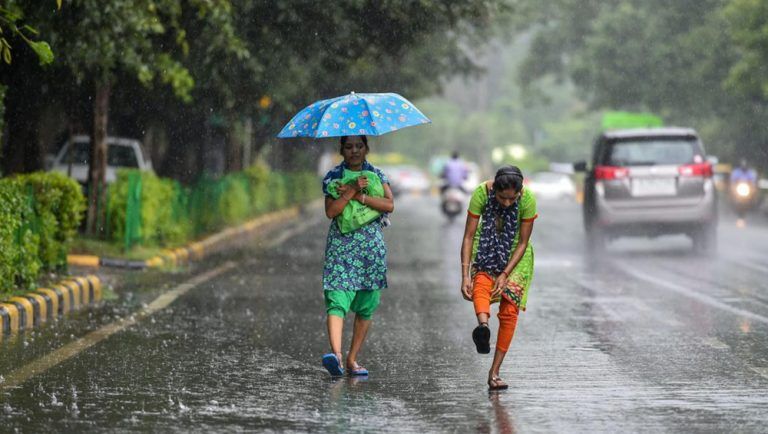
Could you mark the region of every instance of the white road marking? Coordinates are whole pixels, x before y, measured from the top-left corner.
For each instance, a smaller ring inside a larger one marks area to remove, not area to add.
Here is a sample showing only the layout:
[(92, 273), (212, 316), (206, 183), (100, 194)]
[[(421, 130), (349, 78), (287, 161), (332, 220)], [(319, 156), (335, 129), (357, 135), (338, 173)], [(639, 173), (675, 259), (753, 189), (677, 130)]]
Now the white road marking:
[[(87, 349), (110, 336), (135, 324), (144, 318), (168, 306), (181, 296), (193, 288), (235, 267), (236, 263), (230, 261), (216, 268), (195, 277), (167, 292), (160, 295), (145, 308), (127, 318), (122, 318), (99, 329), (46, 355), (41, 357), (10, 373), (5, 377), (5, 381), (0, 382), (0, 390), (15, 387), (23, 383), (30, 378), (44, 372)], [(288, 239), (312, 226), (314, 222), (306, 221), (282, 232), (265, 244), (267, 248), (275, 247)]]
[(114, 334), (123, 330), (135, 324), (144, 318), (168, 306), (181, 296), (193, 288), (212, 279), (217, 276), (233, 268), (236, 264), (232, 262), (228, 262), (220, 266), (194, 277), (186, 282), (159, 296), (147, 306), (137, 313), (104, 326), (90, 333), (83, 337), (29, 363), (7, 375), (4, 382), (0, 384), (0, 389), (16, 387), (30, 378), (43, 372), (71, 358)]
[(299, 224), (289, 229), (283, 231), (278, 235), (263, 245), (266, 248), (271, 248), (281, 244), (290, 238), (300, 233), (317, 224), (314, 219), (310, 219)]
[(710, 337), (708, 338), (702, 339), (702, 343), (714, 349), (723, 350), (731, 348), (726, 344), (726, 343), (715, 337)]
[(768, 317), (728, 305), (714, 298), (701, 293), (667, 281), (638, 271), (627, 265), (617, 262), (612, 263), (624, 272), (638, 279), (652, 284), (652, 287), (662, 287), (710, 306), (725, 311), (744, 317), (768, 324)]
[(729, 261), (735, 264), (743, 266), (757, 272), (768, 273), (768, 267), (752, 262), (751, 261), (734, 259), (734, 260)]

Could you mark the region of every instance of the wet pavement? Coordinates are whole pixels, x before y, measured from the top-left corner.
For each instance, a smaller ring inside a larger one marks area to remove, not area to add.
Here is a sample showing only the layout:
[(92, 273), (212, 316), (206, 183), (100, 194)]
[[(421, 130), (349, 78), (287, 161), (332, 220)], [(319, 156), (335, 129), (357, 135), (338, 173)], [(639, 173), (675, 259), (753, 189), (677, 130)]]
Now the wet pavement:
[[(247, 431), (252, 430), (358, 432), (518, 432), (715, 431), (764, 432), (768, 411), (768, 228), (757, 216), (742, 230), (726, 217), (721, 223), (719, 252), (713, 259), (694, 255), (686, 237), (668, 237), (655, 240), (619, 240), (601, 257), (586, 256), (579, 207), (576, 203), (540, 203), (540, 216), (535, 225), (536, 271), (527, 313), (523, 313), (501, 375), (511, 386), (508, 391), (489, 394), (485, 382), (492, 357), (475, 353), (470, 334), (474, 322), (471, 304), (459, 296), (459, 249), (463, 223), (446, 224), (433, 197), (398, 197), (392, 227), (386, 230), (389, 249), (389, 284), (359, 360), (372, 372), (368, 379), (330, 379), (319, 363), (327, 348), (321, 280), (323, 250), (328, 223), (320, 211), (303, 225), (290, 224), (270, 232), (270, 239), (257, 239), (240, 252), (222, 255), (175, 274), (139, 273), (120, 286), (113, 301), (0, 344), (0, 431)], [(17, 385), (8, 386), (16, 370), (94, 330), (133, 316), (135, 323)], [(142, 319), (135, 314), (162, 293), (184, 289), (168, 307)], [(235, 266), (196, 286), (183, 286), (192, 278), (227, 264)], [(345, 339), (348, 344), (352, 318), (348, 319)]]

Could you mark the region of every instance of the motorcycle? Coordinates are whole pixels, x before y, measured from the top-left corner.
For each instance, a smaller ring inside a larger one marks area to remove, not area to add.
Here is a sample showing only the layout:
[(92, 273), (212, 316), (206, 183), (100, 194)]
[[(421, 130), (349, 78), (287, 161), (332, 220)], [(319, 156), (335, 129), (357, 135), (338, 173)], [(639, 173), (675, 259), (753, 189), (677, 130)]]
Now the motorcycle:
[(754, 208), (757, 204), (757, 190), (756, 186), (753, 182), (743, 181), (738, 181), (730, 186), (730, 200), (731, 206), (738, 218), (743, 220), (747, 212)]
[(466, 194), (460, 188), (454, 187), (447, 187), (443, 189), (441, 196), (441, 207), (442, 211), (449, 221), (453, 221), (465, 208), (465, 200)]

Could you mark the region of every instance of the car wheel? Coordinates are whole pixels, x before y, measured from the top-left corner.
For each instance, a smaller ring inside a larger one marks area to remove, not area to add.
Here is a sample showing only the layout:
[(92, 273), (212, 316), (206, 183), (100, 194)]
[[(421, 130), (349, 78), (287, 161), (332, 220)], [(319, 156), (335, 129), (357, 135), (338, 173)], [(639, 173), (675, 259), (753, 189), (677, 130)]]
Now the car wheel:
[(599, 254), (604, 252), (606, 248), (607, 244), (607, 238), (605, 234), (593, 229), (587, 233), (587, 246), (589, 253), (594, 254)]
[(700, 254), (711, 255), (717, 251), (717, 234), (716, 225), (712, 224), (706, 224), (699, 227), (692, 235), (694, 251)]

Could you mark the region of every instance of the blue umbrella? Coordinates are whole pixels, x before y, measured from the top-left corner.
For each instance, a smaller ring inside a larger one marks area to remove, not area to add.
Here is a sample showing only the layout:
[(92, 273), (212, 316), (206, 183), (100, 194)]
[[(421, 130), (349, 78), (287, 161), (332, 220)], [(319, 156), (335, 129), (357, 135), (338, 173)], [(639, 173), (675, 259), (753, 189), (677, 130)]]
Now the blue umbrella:
[(365, 93), (357, 94), (353, 92), (351, 94), (315, 102), (298, 113), (291, 120), (281, 131), (277, 137), (281, 138), (304, 137), (318, 138), (357, 135), (377, 136), (411, 126), (424, 124), (432, 122), (411, 103), (400, 95), (393, 93)]

